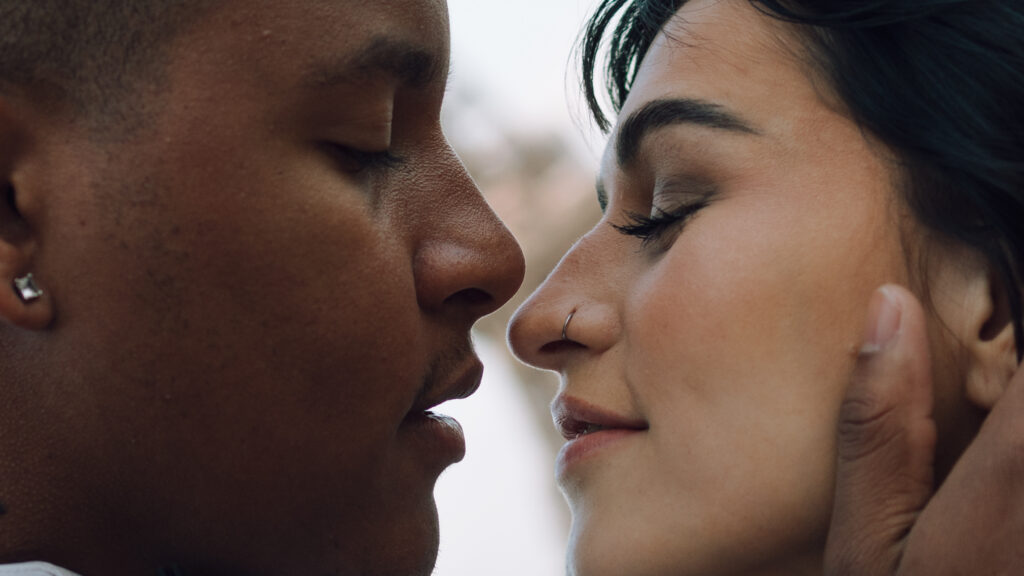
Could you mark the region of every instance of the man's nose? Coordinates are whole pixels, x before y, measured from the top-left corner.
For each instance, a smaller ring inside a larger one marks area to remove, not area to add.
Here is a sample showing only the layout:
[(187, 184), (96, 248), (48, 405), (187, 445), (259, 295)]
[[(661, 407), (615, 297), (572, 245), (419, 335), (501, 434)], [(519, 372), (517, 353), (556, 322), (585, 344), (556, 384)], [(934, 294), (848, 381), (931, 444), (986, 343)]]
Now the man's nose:
[(451, 187), (440, 210), (431, 211), (431, 233), (426, 235), (416, 251), (413, 262), (418, 302), (422, 309), (453, 313), (471, 322), (496, 310), (514, 295), (523, 281), (525, 266), (523, 253), (515, 239), (486, 203), (475, 184), (459, 163), (446, 185)]

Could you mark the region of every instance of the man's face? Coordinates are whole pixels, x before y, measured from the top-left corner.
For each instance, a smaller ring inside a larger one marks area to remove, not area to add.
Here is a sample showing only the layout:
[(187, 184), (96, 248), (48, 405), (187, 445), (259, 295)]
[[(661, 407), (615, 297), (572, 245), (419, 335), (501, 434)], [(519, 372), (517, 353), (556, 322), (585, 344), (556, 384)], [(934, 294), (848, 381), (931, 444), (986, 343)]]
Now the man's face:
[(41, 233), (38, 274), (57, 307), (48, 352), (54, 378), (63, 387), (53, 415), (71, 423), (51, 433), (65, 449), (77, 488), (95, 514), (94, 534), (109, 534), (129, 550), (143, 550), (154, 563), (175, 561), (202, 574), (427, 574), (436, 555), (437, 523), (432, 490), (439, 473), (463, 455), (461, 433), (423, 413), (441, 401), (471, 393), (482, 371), (469, 341), (470, 325), (508, 300), (520, 284), (524, 265), (518, 246), (482, 199), (442, 134), (439, 119), (448, 66), (448, 23), (444, 0), (321, 2), (226, 1), (172, 44), (165, 82), (144, 97), (153, 113), (126, 140), (83, 144), (88, 138), (53, 134), (51, 189)]

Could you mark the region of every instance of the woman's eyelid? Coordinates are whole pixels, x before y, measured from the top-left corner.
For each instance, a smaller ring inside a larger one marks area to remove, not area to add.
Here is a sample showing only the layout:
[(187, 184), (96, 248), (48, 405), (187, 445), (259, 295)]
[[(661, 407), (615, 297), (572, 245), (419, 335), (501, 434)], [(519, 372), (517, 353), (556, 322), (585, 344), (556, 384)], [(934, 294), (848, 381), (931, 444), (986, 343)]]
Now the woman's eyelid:
[[(610, 195), (604, 178), (599, 178), (595, 187), (597, 200), (603, 214), (608, 214), (610, 208), (635, 214), (648, 213), (650, 218), (659, 218), (685, 209), (690, 206), (708, 202), (718, 192), (718, 187), (707, 177), (688, 174), (675, 173), (668, 175), (651, 175), (651, 179), (634, 177), (624, 178), (615, 185), (615, 191)], [(633, 205), (633, 209), (626, 209), (626, 205)], [(612, 206), (622, 204), (621, 209)]]
[(704, 179), (682, 176), (674, 176), (657, 180), (652, 191), (651, 208), (652, 215), (657, 212), (670, 213), (686, 206), (706, 202), (716, 193), (717, 189), (712, 183)]
[(653, 249), (650, 254), (660, 254), (673, 244), (690, 219), (712, 202), (717, 192), (716, 186), (704, 179), (674, 177), (656, 180), (650, 191), (650, 207), (648, 216), (637, 212), (625, 211), (625, 224), (613, 224), (613, 228), (624, 234), (642, 239), (641, 249)]
[(603, 215), (606, 212), (608, 204), (608, 197), (607, 192), (602, 182), (598, 181), (596, 185), (596, 195), (599, 207)]

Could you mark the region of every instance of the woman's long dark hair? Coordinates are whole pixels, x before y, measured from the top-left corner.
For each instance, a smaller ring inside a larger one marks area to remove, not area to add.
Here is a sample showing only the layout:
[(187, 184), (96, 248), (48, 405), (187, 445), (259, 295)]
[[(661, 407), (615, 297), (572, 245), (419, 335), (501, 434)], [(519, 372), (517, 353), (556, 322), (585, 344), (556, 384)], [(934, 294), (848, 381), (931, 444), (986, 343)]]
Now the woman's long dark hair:
[[(1024, 267), (1024, 1), (1006, 0), (748, 0), (757, 10), (793, 25), (819, 70), (845, 105), (852, 119), (890, 147), (900, 158), (907, 177), (906, 199), (920, 222), (933, 231), (973, 247), (988, 258), (1007, 292), (1019, 359), (1024, 351), (1021, 284)], [(687, 0), (603, 0), (585, 29), (580, 44), (583, 85), (587, 103), (598, 125), (607, 131), (611, 122), (600, 104), (597, 76), (601, 47), (607, 44), (606, 87), (614, 112), (618, 112), (629, 93), (638, 68), (657, 33)]]

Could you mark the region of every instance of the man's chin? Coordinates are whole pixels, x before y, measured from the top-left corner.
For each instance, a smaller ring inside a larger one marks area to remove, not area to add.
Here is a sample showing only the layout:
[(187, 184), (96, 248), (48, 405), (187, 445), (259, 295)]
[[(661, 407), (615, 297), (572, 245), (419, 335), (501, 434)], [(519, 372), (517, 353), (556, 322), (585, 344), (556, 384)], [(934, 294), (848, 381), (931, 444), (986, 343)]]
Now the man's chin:
[[(356, 573), (351, 576), (431, 576), (435, 568), (439, 546), (439, 524), (436, 504), (432, 496), (427, 504), (416, 514), (409, 514), (404, 518), (400, 528), (394, 532), (390, 538), (377, 540), (379, 548), (370, 555), (374, 558), (367, 564), (378, 568)], [(341, 576), (350, 576), (343, 572)]]

